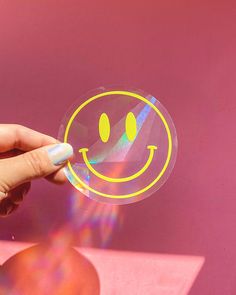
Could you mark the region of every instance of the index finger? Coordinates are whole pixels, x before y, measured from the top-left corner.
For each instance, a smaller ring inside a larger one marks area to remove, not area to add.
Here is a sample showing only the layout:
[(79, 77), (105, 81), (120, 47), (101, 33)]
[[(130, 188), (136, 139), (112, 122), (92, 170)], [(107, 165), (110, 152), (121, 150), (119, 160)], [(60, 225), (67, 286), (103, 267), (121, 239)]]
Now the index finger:
[(47, 145), (54, 144), (58, 142), (55, 138), (52, 137), (33, 130), (29, 128), (20, 125), (14, 124), (0, 124), (0, 152), (5, 152), (9, 151), (13, 149), (18, 149), (22, 151), (28, 151)]

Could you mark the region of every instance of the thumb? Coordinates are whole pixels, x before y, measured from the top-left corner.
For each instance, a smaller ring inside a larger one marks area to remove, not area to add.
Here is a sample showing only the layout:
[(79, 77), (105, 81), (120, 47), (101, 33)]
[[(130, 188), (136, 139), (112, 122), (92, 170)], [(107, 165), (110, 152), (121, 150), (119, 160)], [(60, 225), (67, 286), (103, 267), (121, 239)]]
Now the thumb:
[(0, 191), (4, 192), (8, 192), (23, 183), (28, 182), (36, 178), (44, 177), (62, 168), (68, 158), (69, 159), (73, 154), (73, 150), (72, 146), (66, 143), (59, 144), (46, 146), (30, 151), (18, 156), (6, 159), (0, 161)]

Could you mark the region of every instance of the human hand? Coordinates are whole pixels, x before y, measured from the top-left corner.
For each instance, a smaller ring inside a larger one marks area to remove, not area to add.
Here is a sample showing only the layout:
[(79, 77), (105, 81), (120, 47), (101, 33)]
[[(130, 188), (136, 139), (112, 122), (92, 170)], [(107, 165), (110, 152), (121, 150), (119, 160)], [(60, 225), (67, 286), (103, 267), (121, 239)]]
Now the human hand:
[(19, 205), (30, 188), (31, 180), (42, 177), (46, 177), (47, 179), (56, 183), (62, 183), (66, 181), (66, 178), (62, 170), (62, 169), (66, 162), (73, 154), (73, 149), (69, 144), (59, 143), (56, 139), (25, 127), (19, 125), (9, 124), (0, 124), (0, 216), (5, 216), (13, 212)]

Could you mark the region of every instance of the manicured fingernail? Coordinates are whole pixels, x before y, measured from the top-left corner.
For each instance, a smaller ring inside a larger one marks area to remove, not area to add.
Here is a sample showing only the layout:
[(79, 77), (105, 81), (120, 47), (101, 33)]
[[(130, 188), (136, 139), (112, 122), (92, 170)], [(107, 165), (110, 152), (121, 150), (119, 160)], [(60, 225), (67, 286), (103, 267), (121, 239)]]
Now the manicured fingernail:
[(73, 149), (71, 145), (67, 143), (62, 143), (53, 146), (48, 149), (48, 154), (50, 159), (54, 165), (60, 165), (62, 164), (69, 158), (73, 155)]

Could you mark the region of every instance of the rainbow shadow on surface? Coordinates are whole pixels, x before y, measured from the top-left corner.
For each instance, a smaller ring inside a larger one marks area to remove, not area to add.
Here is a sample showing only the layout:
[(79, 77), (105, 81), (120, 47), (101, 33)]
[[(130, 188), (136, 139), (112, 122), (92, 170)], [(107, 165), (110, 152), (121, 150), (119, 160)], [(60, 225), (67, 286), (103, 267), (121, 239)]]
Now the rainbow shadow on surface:
[(75, 243), (83, 247), (91, 247), (95, 246), (101, 248), (106, 248), (111, 241), (114, 232), (120, 230), (122, 226), (123, 222), (123, 216), (120, 206), (96, 202), (91, 200), (75, 190), (70, 197), (70, 206), (68, 218), (68, 221), (72, 230), (75, 239)]
[[(28, 251), (27, 255), (24, 256), (24, 269), (19, 273), (19, 269), (12, 265), (10, 273), (10, 277), (8, 274), (8, 281), (2, 282), (0, 281), (0, 294), (10, 294), (15, 295), (26, 294), (18, 291), (27, 286), (27, 279), (30, 279), (32, 285), (32, 277), (36, 284), (35, 287), (38, 288), (40, 283), (40, 291), (37, 289), (30, 294), (43, 294), (41, 288), (48, 291), (46, 294), (60, 294), (61, 290), (67, 288), (68, 290), (68, 278), (71, 277), (73, 270), (69, 268), (67, 264), (62, 262), (67, 253), (71, 248), (71, 235), (61, 230), (56, 232), (50, 237), (50, 241), (44, 245), (41, 246), (41, 250), (37, 251)], [(31, 276), (32, 275), (31, 279), (27, 277), (23, 277), (24, 272)], [(23, 254), (24, 252), (18, 252)]]
[[(63, 295), (82, 294), (81, 291), (90, 284), (90, 287), (86, 288), (90, 290), (92, 283), (98, 280), (97, 274), (95, 269), (88, 259), (83, 256), (74, 249), (72, 232), (69, 226), (65, 225), (50, 235), (49, 239), (37, 245), (32, 245), (32, 247), (28, 244), (20, 243), (17, 253), (9, 258), (0, 268), (0, 295), (20, 295), (33, 294), (38, 295), (47, 294), (54, 295), (58, 294)], [(96, 292), (88, 294), (98, 294), (99, 285), (96, 282), (93, 288)], [(9, 254), (13, 250), (8, 249)], [(15, 244), (9, 244), (10, 247)], [(19, 250), (19, 248), (24, 248)]]
[[(33, 251), (27, 255), (27, 273), (33, 273), (35, 278), (39, 278), (41, 286), (48, 290), (48, 294), (61, 294), (59, 291), (68, 287), (68, 278), (73, 276), (74, 268), (69, 268), (67, 264), (61, 262), (63, 257), (65, 257), (70, 249), (75, 246), (106, 248), (111, 241), (114, 232), (121, 228), (123, 221), (123, 214), (121, 214), (119, 206), (100, 203), (92, 201), (75, 190), (69, 197), (69, 205), (67, 219), (64, 225), (53, 231), (45, 242), (46, 250), (42, 252), (42, 255)], [(20, 295), (16, 292), (20, 287), (21, 282), (16, 273), (14, 275), (14, 280), (9, 280), (9, 278), (1, 276), (1, 269), (0, 271), (0, 294), (4, 294)], [(51, 292), (52, 289), (58, 291), (58, 293)]]

